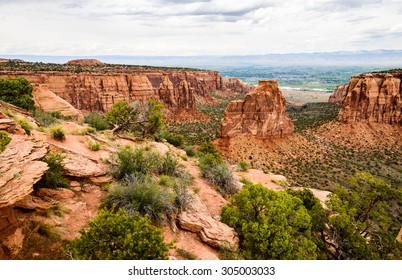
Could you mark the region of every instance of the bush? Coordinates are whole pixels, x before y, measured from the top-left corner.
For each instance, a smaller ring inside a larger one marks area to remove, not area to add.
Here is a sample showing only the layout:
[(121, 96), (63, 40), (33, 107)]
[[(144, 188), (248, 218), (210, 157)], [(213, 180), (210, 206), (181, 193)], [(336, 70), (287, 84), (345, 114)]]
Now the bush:
[(173, 193), (165, 191), (158, 185), (156, 181), (147, 176), (135, 175), (127, 176), (114, 187), (106, 198), (104, 204), (107, 208), (111, 209), (115, 207), (124, 209), (129, 215), (132, 215), (138, 211), (141, 215), (148, 215), (153, 222), (158, 223), (170, 216), (175, 212), (174, 199)]
[(166, 133), (164, 136), (167, 142), (171, 144), (176, 147), (181, 147), (183, 145), (184, 141), (184, 136), (179, 134), (175, 135), (170, 133)]
[(160, 157), (158, 154), (151, 152), (145, 152), (144, 149), (134, 149), (130, 146), (125, 146), (115, 153), (112, 159), (112, 163), (111, 172), (116, 179), (120, 180), (127, 176), (134, 174), (139, 175), (146, 175), (159, 169), (160, 161)]
[(8, 78), (6, 79), (0, 78), (0, 100), (7, 102), (16, 106), (30, 111), (34, 110), (34, 103), (32, 95), (32, 87), (28, 81), (24, 78)]
[(159, 173), (162, 174), (170, 176), (175, 176), (180, 175), (178, 174), (184, 170), (181, 169), (183, 169), (181, 165), (179, 165), (179, 164), (175, 157), (170, 154), (172, 153), (166, 153), (166, 154), (162, 159), (159, 169)]
[(99, 151), (101, 147), (101, 144), (99, 142), (93, 141), (91, 141), (88, 143), (90, 150), (95, 151)]
[(81, 236), (66, 247), (67, 255), (73, 259), (90, 260), (166, 260), (168, 251), (172, 246), (172, 244), (165, 244), (162, 234), (162, 230), (151, 225), (147, 217), (141, 217), (137, 214), (129, 215), (121, 209), (114, 213), (105, 210), (101, 210), (95, 219), (89, 223), (89, 230), (81, 230)]
[(245, 185), (240, 193), (234, 195), (231, 199), (228, 205), (223, 208), (222, 213), (222, 221), (235, 229), (238, 233), (241, 241), (240, 246), (243, 256), (247, 259), (259, 260), (272, 259), (316, 259), (316, 246), (312, 240), (311, 233), (311, 218), (303, 205), (301, 200), (283, 191), (277, 192), (270, 190), (260, 184), (252, 185)]
[(62, 162), (64, 158), (61, 154), (56, 154), (49, 152), (46, 156), (43, 161), (47, 163), (50, 168), (45, 172), (40, 181), (35, 184), (35, 188), (59, 188), (57, 187), (65, 188), (69, 188), (69, 183), (67, 179), (63, 175), (63, 166), (64, 166)]
[(0, 153), (4, 151), (5, 150), (7, 145), (10, 143), (11, 139), (11, 137), (9, 137), (8, 133), (4, 131), (0, 131)]
[(249, 169), (249, 165), (248, 162), (244, 161), (240, 161), (238, 164), (238, 166), (240, 170), (241, 171), (245, 172), (246, 171)]
[(108, 122), (105, 116), (97, 112), (92, 112), (90, 113), (84, 117), (84, 122), (88, 124), (92, 127), (99, 131), (101, 131), (107, 129), (109, 126)]
[(50, 133), (52, 138), (58, 141), (65, 141), (66, 138), (65, 133), (62, 127), (58, 126), (54, 127), (51, 127), (50, 129)]
[(34, 114), (35, 119), (39, 122), (41, 126), (47, 127), (58, 122), (59, 120), (64, 118), (62, 114), (60, 112), (54, 111), (45, 112), (38, 110), (36, 110)]
[(239, 187), (236, 180), (226, 164), (222, 160), (220, 155), (218, 159), (213, 156), (215, 155), (210, 154), (206, 154), (200, 158), (199, 163), (200, 168), (203, 175), (207, 181), (216, 186), (220, 193), (225, 196), (231, 196), (239, 191)]
[(21, 118), (17, 120), (19, 121), (18, 122), (21, 127), (25, 131), (27, 135), (30, 135), (31, 133), (32, 126), (31, 126), (27, 120), (28, 119), (22, 118)]
[(194, 157), (196, 154), (195, 149), (191, 146), (186, 146), (184, 149), (185, 153), (186, 151), (187, 156), (192, 157)]
[(215, 146), (215, 145), (210, 142), (205, 142), (201, 144), (198, 151), (201, 156), (204, 155), (209, 154), (213, 155), (214, 158), (219, 161), (222, 161), (222, 159), (221, 155), (219, 151)]

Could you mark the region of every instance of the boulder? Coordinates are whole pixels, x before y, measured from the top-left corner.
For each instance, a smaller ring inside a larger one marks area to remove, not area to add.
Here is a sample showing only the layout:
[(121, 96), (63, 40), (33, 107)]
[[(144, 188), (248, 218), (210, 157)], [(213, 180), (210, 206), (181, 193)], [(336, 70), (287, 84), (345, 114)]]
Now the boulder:
[(64, 188), (57, 188), (53, 189), (45, 188), (40, 188), (36, 193), (37, 196), (40, 197), (53, 199), (57, 201), (66, 200), (73, 198), (75, 195), (76, 194), (72, 191), (68, 189)]
[(24, 241), (25, 236), (23, 233), (21, 228), (16, 228), (13, 233), (9, 234), (3, 241), (2, 239), (2, 245), (6, 247), (10, 253), (14, 256), (17, 255), (22, 248)]
[(251, 93), (247, 94), (244, 101), (232, 101), (228, 106), (225, 111), (224, 117), (221, 124), (221, 138), (231, 138), (241, 134), (263, 139), (281, 137), (294, 133), (294, 125), (286, 113), (286, 103), (284, 97), (279, 89), (277, 81), (273, 80), (267, 81), (259, 81), (258, 87)]
[(181, 229), (182, 228), (198, 234), (203, 242), (213, 247), (218, 248), (224, 247), (228, 245), (231, 247), (237, 247), (239, 241), (236, 233), (234, 229), (223, 223), (212, 218), (209, 212), (207, 207), (205, 206), (197, 195), (195, 195), (194, 198), (185, 211), (180, 214), (178, 218)]
[(48, 148), (47, 144), (30, 139), (20, 135), (13, 135), (11, 142), (9, 143), (4, 152), (0, 154), (0, 182), (0, 208), (9, 206), (22, 199), (33, 191), (33, 185), (38, 181), (39, 181), (44, 173), (48, 168), (47, 163), (40, 161), (47, 154)]

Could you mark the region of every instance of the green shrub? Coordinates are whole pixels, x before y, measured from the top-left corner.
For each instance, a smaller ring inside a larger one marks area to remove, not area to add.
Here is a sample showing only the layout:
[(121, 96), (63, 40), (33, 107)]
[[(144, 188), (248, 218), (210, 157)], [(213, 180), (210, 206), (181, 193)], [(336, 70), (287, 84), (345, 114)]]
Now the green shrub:
[(222, 159), (221, 155), (219, 151), (215, 146), (215, 145), (210, 142), (205, 142), (201, 144), (198, 151), (201, 156), (203, 155), (210, 154), (217, 160), (222, 161)]
[(9, 137), (8, 133), (4, 131), (0, 131), (0, 153), (4, 151), (5, 150), (7, 145), (10, 143), (11, 139), (11, 137)]
[(66, 138), (65, 133), (62, 127), (58, 126), (55, 126), (50, 128), (50, 133), (52, 138), (58, 141), (65, 141)]
[(30, 111), (34, 110), (34, 103), (32, 95), (32, 87), (30, 83), (24, 78), (0, 78), (0, 100), (4, 101), (19, 107)]
[(90, 113), (84, 117), (84, 122), (88, 124), (92, 127), (99, 131), (101, 131), (107, 129), (109, 126), (108, 122), (103, 114), (96, 112), (92, 112)]
[(169, 187), (173, 186), (174, 182), (174, 179), (167, 175), (161, 175), (159, 179), (159, 184), (163, 186), (169, 186)]
[(173, 157), (171, 153), (166, 153), (166, 154), (162, 159), (159, 170), (159, 173), (162, 174), (170, 176), (176, 176), (181, 172), (183, 168), (182, 167), (174, 156)]
[(110, 209), (115, 207), (124, 209), (128, 214), (132, 215), (136, 212), (138, 212), (142, 215), (148, 215), (153, 222), (158, 223), (166, 219), (166, 217), (170, 217), (176, 210), (174, 204), (174, 194), (163, 189), (158, 185), (156, 181), (152, 179), (148, 176), (131, 174), (131, 175), (126, 177), (117, 184), (115, 186), (109, 193), (104, 202), (105, 206)]
[(165, 136), (166, 141), (176, 147), (181, 147), (183, 145), (184, 141), (184, 136), (179, 134), (177, 135), (172, 134), (168, 133), (166, 133)]
[(203, 175), (207, 181), (216, 186), (220, 193), (225, 196), (231, 196), (239, 191), (239, 187), (236, 180), (226, 164), (222, 161), (221, 157), (217, 158), (212, 154), (208, 153), (200, 158), (199, 163), (200, 168)]
[(60, 234), (59, 234), (54, 226), (49, 224), (39, 223), (37, 232), (44, 237), (49, 238), (47, 239), (53, 240), (55, 241), (60, 239)]
[(283, 191), (277, 192), (268, 189), (260, 184), (244, 186), (241, 192), (233, 196), (228, 205), (223, 208), (222, 213), (222, 221), (235, 229), (238, 233), (241, 241), (240, 246), (243, 256), (247, 259), (259, 260), (274, 259), (316, 259), (316, 246), (312, 240), (311, 231), (311, 219), (301, 200)]
[(193, 157), (197, 154), (196, 153), (195, 149), (191, 146), (186, 146), (184, 149), (185, 153), (186, 151), (187, 156), (192, 157)]
[(25, 131), (27, 135), (30, 135), (31, 133), (32, 126), (30, 124), (27, 120), (28, 119), (23, 118), (19, 118), (21, 119), (18, 119), (18, 122), (21, 127)]
[(145, 152), (144, 149), (134, 149), (130, 146), (126, 146), (121, 148), (118, 152), (114, 154), (112, 160), (111, 173), (116, 179), (120, 180), (127, 176), (134, 174), (141, 175), (146, 175), (156, 171), (159, 169), (160, 161), (160, 157), (158, 154), (151, 152)]
[(88, 260), (166, 260), (168, 251), (172, 246), (172, 244), (166, 244), (163, 239), (162, 230), (151, 225), (147, 217), (140, 217), (138, 214), (128, 215), (124, 210), (120, 209), (114, 213), (102, 209), (97, 216), (89, 224), (88, 230), (81, 230), (81, 236), (65, 247), (67, 255), (73, 259)]
[(34, 116), (36, 120), (40, 123), (40, 125), (44, 127), (48, 127), (58, 122), (59, 120), (64, 118), (62, 114), (61, 116), (61, 113), (56, 111), (50, 111), (46, 112), (38, 110), (35, 110)]
[(101, 147), (101, 144), (98, 142), (94, 141), (90, 141), (88, 145), (89, 145), (90, 150), (95, 151), (99, 151)]
[(69, 183), (67, 179), (63, 175), (63, 168), (64, 164), (62, 162), (64, 158), (61, 154), (56, 154), (49, 152), (46, 156), (43, 161), (48, 164), (49, 168), (44, 174), (41, 179), (35, 184), (35, 188), (59, 188), (57, 187), (65, 188), (69, 188)]
[(184, 249), (180, 248), (177, 248), (176, 250), (179, 255), (188, 260), (197, 260), (197, 256), (193, 253)]
[(238, 166), (240, 170), (241, 171), (245, 172), (246, 171), (249, 169), (249, 165), (248, 162), (244, 161), (240, 161), (238, 164)]

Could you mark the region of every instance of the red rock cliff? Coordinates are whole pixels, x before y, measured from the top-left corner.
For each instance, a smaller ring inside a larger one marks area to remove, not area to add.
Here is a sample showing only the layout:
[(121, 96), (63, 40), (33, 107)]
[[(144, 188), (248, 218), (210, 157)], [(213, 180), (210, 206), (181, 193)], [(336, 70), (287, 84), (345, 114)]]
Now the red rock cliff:
[(364, 74), (358, 76), (352, 77), (343, 94), (342, 106), (337, 120), (348, 123), (363, 121), (378, 123), (402, 125), (402, 94), (401, 73), (396, 72), (394, 73), (386, 73)]
[(222, 78), (218, 72), (214, 71), (161, 71), (145, 70), (132, 73), (86, 73), (56, 72), (41, 72), (37, 73), (27, 72), (4, 72), (0, 73), (0, 77), (24, 77), (32, 83), (40, 85), (46, 85), (48, 89), (67, 101), (79, 110), (96, 111), (108, 111), (115, 102), (122, 100), (128, 101), (153, 99), (163, 103), (170, 111), (181, 110), (196, 110), (195, 97), (197, 95), (210, 99), (209, 93), (216, 91), (228, 91), (240, 93), (246, 93), (251, 90), (252, 86), (247, 85), (236, 79), (232, 79)]
[(337, 103), (341, 102), (343, 98), (346, 94), (346, 92), (348, 84), (343, 84), (345, 85), (336, 86), (333, 91), (329, 98), (328, 102), (331, 103)]
[(221, 137), (226, 138), (231, 138), (240, 135), (248, 135), (260, 138), (282, 137), (293, 133), (294, 129), (294, 125), (287, 115), (285, 109), (285, 100), (278, 86), (277, 81), (271, 80), (267, 81), (260, 81), (258, 87), (251, 93), (246, 95), (245, 101), (235, 101), (231, 102), (225, 111), (224, 118), (221, 125)]

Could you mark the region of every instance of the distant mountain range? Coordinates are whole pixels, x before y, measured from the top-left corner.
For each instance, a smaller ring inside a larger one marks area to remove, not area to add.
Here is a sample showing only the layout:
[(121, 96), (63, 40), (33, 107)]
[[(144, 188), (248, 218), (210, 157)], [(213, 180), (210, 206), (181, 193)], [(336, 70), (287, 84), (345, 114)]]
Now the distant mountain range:
[(135, 56), (113, 55), (100, 55), (80, 57), (81, 56), (55, 56), (33, 55), (0, 55), (1, 58), (20, 59), (32, 62), (57, 63), (64, 63), (71, 59), (90, 58), (97, 59), (106, 63), (157, 66), (192, 67), (211, 69), (229, 67), (256, 67), (279, 66), (297, 66), (301, 65), (306, 66), (377, 66), (397, 68), (402, 68), (402, 50), (377, 50), (373, 51), (350, 51), (328, 52), (302, 53), (273, 54), (259, 55), (252, 55), (204, 56)]

